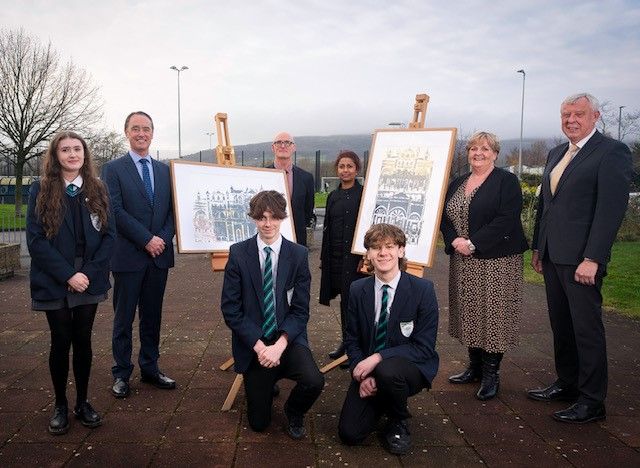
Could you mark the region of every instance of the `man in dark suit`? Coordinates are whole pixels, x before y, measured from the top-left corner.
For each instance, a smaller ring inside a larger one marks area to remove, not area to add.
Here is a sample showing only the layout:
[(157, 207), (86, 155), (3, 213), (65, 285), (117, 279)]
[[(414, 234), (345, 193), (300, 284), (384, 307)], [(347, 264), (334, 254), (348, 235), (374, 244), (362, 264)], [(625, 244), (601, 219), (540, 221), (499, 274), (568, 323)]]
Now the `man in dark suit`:
[(566, 98), (561, 106), (562, 130), (570, 141), (552, 149), (548, 155), (539, 198), (533, 241), (532, 267), (544, 275), (550, 321), (554, 337), (555, 362), (558, 379), (550, 387), (528, 391), (529, 398), (542, 401), (563, 400), (575, 402), (569, 408), (553, 413), (554, 420), (572, 423), (583, 423), (605, 419), (606, 414), (604, 405), (607, 389), (607, 357), (601, 305), (602, 301), (601, 288), (612, 246), (627, 207), (631, 167), (630, 151), (626, 145), (603, 135), (594, 128), (600, 115), (597, 100), (589, 94), (578, 94)]
[(281, 378), (291, 379), (297, 382), (283, 408), (288, 421), (287, 432), (291, 438), (300, 439), (305, 435), (303, 418), (320, 394), (324, 385), (324, 378), (317, 366), (309, 348), (307, 333), (307, 324), (309, 317), (309, 298), (310, 278), (307, 249), (280, 236), (280, 225), (286, 217), (286, 201), (283, 195), (275, 191), (262, 191), (251, 198), (249, 214), (257, 226), (257, 235), (231, 246), (224, 276), (221, 301), (221, 307), (226, 324), (232, 330), (232, 349), (236, 372), (242, 373), (247, 401), (247, 415), (250, 428), (259, 432), (267, 428), (271, 420), (274, 384)]
[(138, 361), (141, 372), (141, 380), (162, 389), (174, 389), (176, 382), (161, 372), (158, 367), (162, 304), (169, 268), (174, 267), (173, 239), (175, 230), (172, 206), (170, 173), (168, 166), (152, 159), (149, 150), (153, 135), (153, 123), (149, 114), (139, 111), (130, 114), (125, 121), (125, 133), (131, 148), (128, 154), (106, 164), (103, 169), (102, 178), (108, 186), (117, 228), (117, 237), (111, 265), (115, 282), (113, 299), (115, 312), (112, 342), (112, 350), (115, 363), (112, 369), (114, 380), (112, 392), (115, 397), (124, 398), (130, 394), (129, 380), (134, 367), (131, 362), (132, 348), (132, 327), (137, 307), (139, 312), (139, 332), (141, 344)]
[(424, 388), (430, 388), (437, 371), (439, 362), (435, 347), (438, 322), (438, 307), (433, 284), (429, 281), (407, 274), (404, 253), (407, 238), (400, 229), (388, 224), (379, 224), (371, 227), (365, 235), (364, 244), (369, 265), (373, 268), (374, 276), (358, 280), (351, 284), (347, 317), (346, 346), (352, 378), (342, 409), (339, 422), (339, 436), (346, 445), (360, 444), (374, 429), (379, 418), (385, 413), (389, 418), (383, 437), (383, 442), (389, 453), (403, 455), (409, 450), (411, 443), (407, 421), (410, 416), (407, 406), (408, 397), (416, 394)]
[(297, 243), (306, 246), (307, 241), (306, 228), (311, 222), (313, 216), (314, 200), (314, 183), (313, 176), (309, 173), (298, 167), (293, 164), (292, 156), (296, 149), (295, 142), (292, 136), (286, 132), (281, 132), (276, 135), (272, 144), (272, 148), (274, 155), (274, 162), (271, 167), (278, 169), (284, 170), (286, 174), (291, 201), (292, 213)]

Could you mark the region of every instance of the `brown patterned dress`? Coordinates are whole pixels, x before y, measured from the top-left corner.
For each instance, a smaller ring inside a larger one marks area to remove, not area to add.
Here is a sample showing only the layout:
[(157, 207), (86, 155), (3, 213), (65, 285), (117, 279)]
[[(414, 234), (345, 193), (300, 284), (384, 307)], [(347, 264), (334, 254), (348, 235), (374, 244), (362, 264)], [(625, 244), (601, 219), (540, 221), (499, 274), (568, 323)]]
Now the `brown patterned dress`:
[[(522, 303), (523, 256), (520, 254), (492, 259), (480, 259), (453, 253), (450, 258), (449, 293), (449, 334), (468, 347), (477, 347), (489, 352), (498, 352), (502, 353), (518, 344), (519, 319)], [(469, 196), (465, 196), (466, 181), (459, 187), (446, 205), (445, 211), (459, 236), (468, 238), (468, 223), (469, 205), (477, 191), (477, 187)]]

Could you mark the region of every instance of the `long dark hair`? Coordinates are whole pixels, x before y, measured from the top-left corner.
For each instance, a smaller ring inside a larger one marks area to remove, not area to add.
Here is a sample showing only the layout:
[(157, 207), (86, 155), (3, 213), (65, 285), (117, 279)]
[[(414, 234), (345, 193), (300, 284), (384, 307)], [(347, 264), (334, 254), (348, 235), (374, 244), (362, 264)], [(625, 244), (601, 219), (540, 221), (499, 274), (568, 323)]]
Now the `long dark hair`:
[(61, 141), (67, 138), (79, 140), (83, 146), (84, 154), (84, 162), (79, 172), (83, 180), (81, 196), (85, 199), (86, 205), (91, 213), (97, 215), (103, 230), (106, 228), (108, 219), (109, 201), (106, 189), (103, 183), (97, 178), (95, 169), (89, 149), (85, 140), (75, 132), (69, 131), (64, 131), (55, 135), (50, 142), (42, 164), (41, 188), (36, 201), (36, 212), (45, 232), (47, 238), (51, 238), (57, 234), (64, 217), (65, 204), (64, 200), (65, 194), (65, 186), (62, 174), (62, 169), (57, 156), (57, 150)]

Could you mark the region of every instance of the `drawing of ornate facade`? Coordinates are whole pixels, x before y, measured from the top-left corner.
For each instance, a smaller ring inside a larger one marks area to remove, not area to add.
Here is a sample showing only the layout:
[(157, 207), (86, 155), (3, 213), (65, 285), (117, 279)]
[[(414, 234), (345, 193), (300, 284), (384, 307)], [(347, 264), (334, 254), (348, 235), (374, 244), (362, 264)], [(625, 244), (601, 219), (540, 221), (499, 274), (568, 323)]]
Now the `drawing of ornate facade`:
[(382, 223), (392, 224), (403, 230), (407, 236), (407, 244), (416, 246), (421, 233), (426, 193), (428, 189), (433, 166), (429, 153), (425, 150), (410, 148), (388, 149), (381, 164), (381, 170), (372, 221), (373, 224)]
[(195, 241), (206, 243), (217, 241), (225, 241), (233, 243), (241, 241), (253, 236), (256, 232), (255, 224), (247, 215), (250, 199), (260, 190), (250, 189), (235, 189), (231, 186), (226, 191), (197, 192), (193, 207), (193, 223), (195, 235)]

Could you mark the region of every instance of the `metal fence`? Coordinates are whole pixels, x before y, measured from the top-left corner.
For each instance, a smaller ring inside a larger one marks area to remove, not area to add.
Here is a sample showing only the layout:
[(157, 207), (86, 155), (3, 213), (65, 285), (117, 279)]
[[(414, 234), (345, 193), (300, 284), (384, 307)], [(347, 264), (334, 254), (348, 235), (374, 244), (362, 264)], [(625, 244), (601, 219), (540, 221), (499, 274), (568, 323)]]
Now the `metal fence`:
[(0, 243), (6, 244), (13, 243), (21, 243), (24, 236), (23, 232), (24, 220), (25, 219), (16, 217), (14, 213), (6, 213), (0, 212)]

